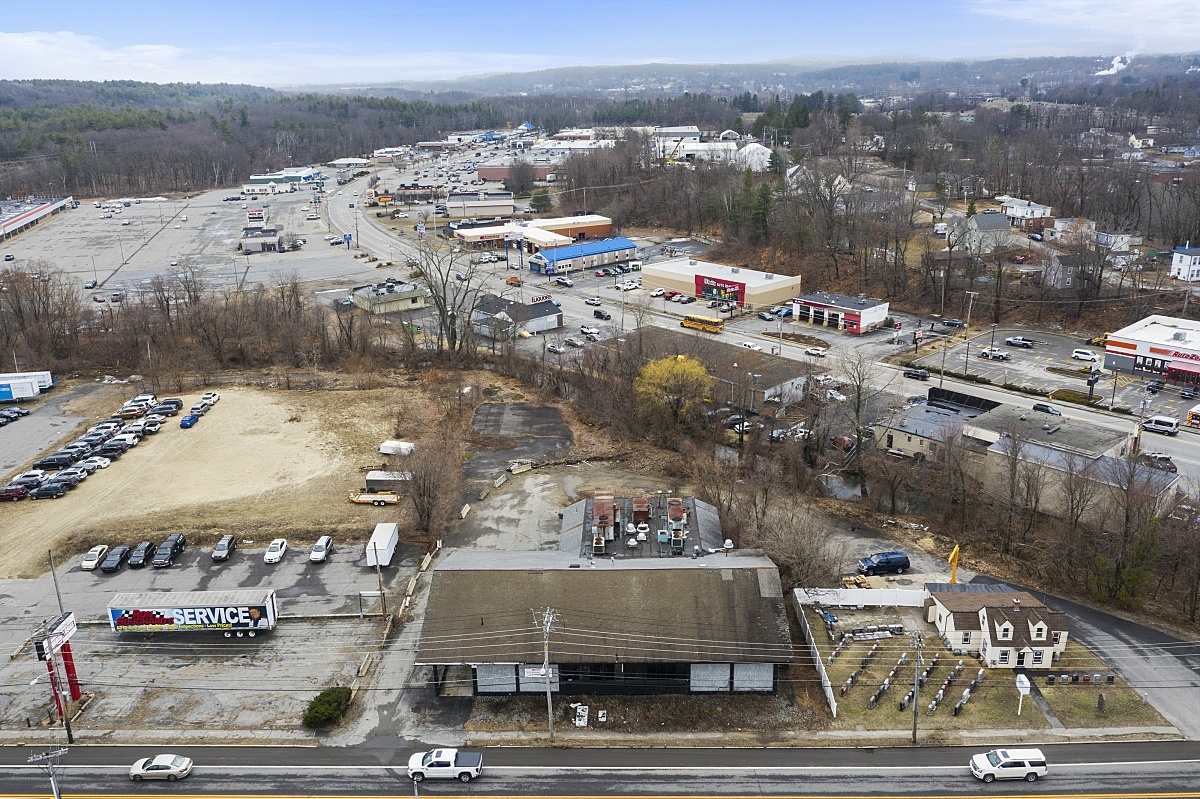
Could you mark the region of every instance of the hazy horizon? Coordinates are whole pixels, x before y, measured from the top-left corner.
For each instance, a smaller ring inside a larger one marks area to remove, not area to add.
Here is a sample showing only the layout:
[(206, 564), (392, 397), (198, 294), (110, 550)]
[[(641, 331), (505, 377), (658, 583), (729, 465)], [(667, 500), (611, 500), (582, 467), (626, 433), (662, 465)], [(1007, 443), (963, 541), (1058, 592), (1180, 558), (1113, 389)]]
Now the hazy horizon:
[(1144, 53), (1185, 53), (1200, 48), (1200, 18), (1194, 0), (1062, 0), (1051, 6), (1032, 0), (934, 0), (917, 6), (879, 0), (850, 0), (836, 5), (812, 0), (765, 0), (742, 8), (706, 0), (657, 7), (617, 0), (563, 9), (563, 4), (536, 0), (517, 9), (496, 3), (465, 0), (445, 15), (423, 13), (417, 19), (403, 7), (386, 12), (362, 0), (344, 0), (336, 8), (311, 0), (243, 5), (232, 0), (209, 0), (202, 13), (182, 12), (145, 0), (124, 0), (121, 4), (13, 5), (0, 22), (0, 76), (17, 79), (140, 80), (155, 82), (247, 83), (272, 87), (426, 81), (564, 67), (828, 60), (842, 61), (981, 59), (1034, 56), (1111, 56)]

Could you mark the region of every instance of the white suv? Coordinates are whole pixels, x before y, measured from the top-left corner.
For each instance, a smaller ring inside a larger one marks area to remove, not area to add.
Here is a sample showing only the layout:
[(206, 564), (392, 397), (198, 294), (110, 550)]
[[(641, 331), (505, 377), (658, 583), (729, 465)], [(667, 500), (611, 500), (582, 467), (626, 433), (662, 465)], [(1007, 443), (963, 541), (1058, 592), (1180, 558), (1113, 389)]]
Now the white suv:
[(983, 754), (973, 756), (970, 761), (970, 770), (975, 777), (989, 783), (996, 779), (1024, 779), (1032, 783), (1048, 773), (1047, 765), (1045, 757), (1040, 749), (995, 749)]
[(1074, 359), (1092, 362), (1097, 362), (1101, 359), (1098, 355), (1090, 350), (1084, 349), (1074, 349), (1070, 358)]

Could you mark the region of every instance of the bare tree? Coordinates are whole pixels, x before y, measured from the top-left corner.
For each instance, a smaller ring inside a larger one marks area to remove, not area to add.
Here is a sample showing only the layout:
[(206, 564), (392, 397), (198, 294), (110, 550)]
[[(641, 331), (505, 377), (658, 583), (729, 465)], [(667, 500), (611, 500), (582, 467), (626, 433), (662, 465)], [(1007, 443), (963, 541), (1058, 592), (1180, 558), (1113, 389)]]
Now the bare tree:
[(427, 446), (420, 447), (405, 460), (404, 467), (411, 473), (410, 489), (419, 528), (428, 533), (437, 533), (448, 517), (448, 511), (456, 501), (459, 471), (461, 460), (460, 443), (444, 440), (437, 444), (431, 441)]

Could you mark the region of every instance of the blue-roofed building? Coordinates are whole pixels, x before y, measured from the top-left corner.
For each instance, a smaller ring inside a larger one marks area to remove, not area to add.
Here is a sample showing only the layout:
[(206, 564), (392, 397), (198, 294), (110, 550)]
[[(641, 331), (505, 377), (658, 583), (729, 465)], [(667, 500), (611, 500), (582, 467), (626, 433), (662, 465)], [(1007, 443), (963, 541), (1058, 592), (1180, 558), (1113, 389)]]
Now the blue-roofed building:
[(528, 259), (531, 271), (550, 275), (567, 273), (599, 268), (629, 261), (635, 258), (637, 254), (636, 245), (628, 238), (621, 237), (604, 240), (592, 241), (555, 248), (543, 249)]
[(1169, 278), (1191, 282), (1200, 280), (1200, 247), (1183, 246), (1174, 248)]

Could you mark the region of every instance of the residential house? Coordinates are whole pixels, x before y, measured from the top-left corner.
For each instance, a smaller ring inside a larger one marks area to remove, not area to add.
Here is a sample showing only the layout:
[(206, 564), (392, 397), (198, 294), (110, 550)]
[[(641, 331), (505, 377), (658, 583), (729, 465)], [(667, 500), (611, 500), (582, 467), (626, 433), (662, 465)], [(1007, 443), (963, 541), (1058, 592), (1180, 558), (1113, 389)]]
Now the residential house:
[(935, 625), (947, 648), (957, 653), (978, 655), (988, 669), (1014, 669), (1049, 670), (1065, 650), (1069, 635), (1068, 621), (1065, 612), (1049, 609), (1028, 592), (955, 590), (966, 586), (943, 586), (927, 584), (930, 597), (926, 604), (927, 620)]
[(1143, 238), (1135, 233), (1108, 231), (1096, 231), (1094, 238), (1096, 245), (1114, 251), (1128, 251), (1131, 247), (1143, 244)]
[(1200, 280), (1200, 247), (1193, 248), (1189, 246), (1177, 247), (1173, 250), (1171, 267), (1168, 276), (1171, 279), (1193, 282)]
[(1017, 243), (1018, 239), (1012, 232), (1008, 219), (1005, 215), (997, 213), (984, 213), (965, 218), (957, 217), (950, 223), (954, 230), (952, 234), (960, 246), (976, 254), (986, 254), (999, 247)]
[(1056, 218), (1052, 227), (1046, 227), (1043, 232), (1046, 242), (1053, 242), (1066, 246), (1078, 246), (1082, 243), (1089, 243), (1094, 241), (1096, 232), (1096, 223), (1086, 218)]
[(1044, 205), (1028, 200), (1005, 197), (1001, 199), (1001, 213), (1009, 217), (1011, 224), (1016, 224), (1017, 220), (1033, 218), (1048, 217), (1052, 215), (1052, 207)]
[(907, 191), (920, 195), (931, 195), (936, 193), (938, 188), (938, 176), (931, 174), (918, 175), (914, 174), (909, 179), (905, 187)]
[(1042, 286), (1057, 290), (1078, 289), (1083, 267), (1083, 255), (1054, 254), (1048, 261), (1043, 261), (1044, 270), (1042, 277)]
[(546, 296), (529, 304), (486, 294), (480, 300), (471, 317), (472, 327), (483, 336), (494, 339), (505, 339), (523, 332), (530, 334), (546, 332), (563, 327), (562, 311)]

